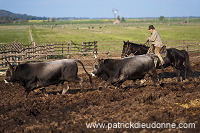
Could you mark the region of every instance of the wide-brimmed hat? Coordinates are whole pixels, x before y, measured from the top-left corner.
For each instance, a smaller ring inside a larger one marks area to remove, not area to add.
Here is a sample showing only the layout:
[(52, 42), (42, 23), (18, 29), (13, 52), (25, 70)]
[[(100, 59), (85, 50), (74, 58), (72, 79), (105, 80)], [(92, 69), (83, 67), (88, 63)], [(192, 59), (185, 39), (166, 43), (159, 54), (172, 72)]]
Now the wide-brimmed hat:
[(153, 25), (150, 25), (148, 29), (148, 30), (153, 29), (155, 29)]

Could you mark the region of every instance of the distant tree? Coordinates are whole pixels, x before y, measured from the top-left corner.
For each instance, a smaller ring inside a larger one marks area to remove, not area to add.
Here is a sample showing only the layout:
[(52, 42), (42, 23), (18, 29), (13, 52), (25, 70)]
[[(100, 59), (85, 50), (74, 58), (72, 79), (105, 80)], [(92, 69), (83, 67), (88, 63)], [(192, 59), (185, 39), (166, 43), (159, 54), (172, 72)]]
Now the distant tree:
[(20, 19), (16, 21), (18, 22), (17, 23), (21, 24), (26, 23), (29, 21), (25, 19)]
[(160, 16), (159, 19), (161, 21), (163, 21), (165, 17), (164, 16)]
[(50, 18), (50, 22), (55, 22), (57, 20), (54, 18)]
[(121, 19), (119, 15), (117, 16), (117, 20), (119, 20), (120, 22)]
[(125, 22), (125, 18), (123, 17), (118, 16), (117, 19), (118, 20), (122, 22)]
[(47, 20), (47, 18), (45, 17), (41, 17), (33, 16), (25, 14), (19, 14), (13, 13), (5, 10), (1, 10), (0, 8), (0, 21), (3, 23), (7, 23), (11, 21), (12, 19), (12, 21), (19, 20)]
[(17, 19), (15, 18), (14, 18), (7, 16), (2, 16), (4, 17), (0, 17), (0, 23), (11, 23), (15, 20)]
[(121, 20), (123, 22), (125, 22), (126, 21), (124, 17), (122, 17)]

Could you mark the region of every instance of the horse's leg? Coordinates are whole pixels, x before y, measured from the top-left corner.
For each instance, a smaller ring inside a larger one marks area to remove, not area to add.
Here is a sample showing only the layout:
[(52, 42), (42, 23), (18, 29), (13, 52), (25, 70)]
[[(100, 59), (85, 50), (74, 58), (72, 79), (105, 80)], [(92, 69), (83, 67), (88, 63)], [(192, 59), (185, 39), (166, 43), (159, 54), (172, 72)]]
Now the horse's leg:
[(185, 79), (188, 78), (187, 71), (187, 69), (185, 65), (184, 73), (184, 77)]
[(184, 77), (185, 75), (185, 79), (191, 80), (191, 79), (193, 72), (191, 68), (190, 69), (190, 64), (186, 62), (185, 63), (185, 70), (184, 68), (185, 72), (184, 75), (185, 73)]
[(158, 80), (156, 69), (154, 70), (153, 70), (148, 73), (150, 76), (155, 85), (159, 86), (160, 84)]
[(177, 59), (177, 57), (174, 57), (175, 62), (174, 63), (174, 69), (176, 72), (178, 82), (182, 81), (181, 80), (180, 78), (181, 74), (181, 70), (185, 69), (184, 68), (183, 63), (183, 61)]
[(193, 72), (191, 68), (189, 67), (191, 66), (185, 68), (185, 78), (189, 80), (191, 80), (191, 79)]
[(181, 80), (180, 78), (181, 74), (181, 70), (176, 69), (177, 77), (178, 82), (182, 81)]

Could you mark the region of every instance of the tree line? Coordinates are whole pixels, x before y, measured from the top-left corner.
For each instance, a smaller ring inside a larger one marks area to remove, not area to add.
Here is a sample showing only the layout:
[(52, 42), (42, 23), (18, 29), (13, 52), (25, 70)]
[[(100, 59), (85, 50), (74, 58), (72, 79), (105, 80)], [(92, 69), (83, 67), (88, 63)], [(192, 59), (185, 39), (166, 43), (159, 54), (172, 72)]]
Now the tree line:
[(49, 18), (45, 17), (38, 17), (25, 14), (18, 14), (14, 13), (4, 10), (0, 10), (0, 24), (5, 23), (11, 23), (15, 22), (18, 23), (27, 22), (29, 20), (46, 20)]

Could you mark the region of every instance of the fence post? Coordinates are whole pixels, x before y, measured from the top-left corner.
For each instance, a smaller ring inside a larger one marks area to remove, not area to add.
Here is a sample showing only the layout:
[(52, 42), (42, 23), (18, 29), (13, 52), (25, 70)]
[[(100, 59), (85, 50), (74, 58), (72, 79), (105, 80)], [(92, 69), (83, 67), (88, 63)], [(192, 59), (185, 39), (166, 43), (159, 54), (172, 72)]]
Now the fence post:
[(84, 49), (84, 42), (82, 42), (82, 48), (81, 52), (82, 52), (86, 51)]
[(97, 41), (95, 41), (94, 44), (94, 51), (93, 51), (96, 55), (97, 53), (97, 49), (98, 51), (97, 45)]
[(1, 69), (3, 69), (5, 64), (6, 63), (7, 63), (5, 59), (5, 56), (3, 52), (2, 54), (2, 62)]
[(63, 57), (64, 49), (64, 44), (62, 42), (62, 55)]
[(66, 44), (68, 45), (67, 49), (68, 55), (70, 53), (71, 49), (71, 43)]
[(54, 52), (54, 44), (51, 44), (51, 52)]
[(47, 44), (44, 45), (45, 55), (45, 59), (48, 59), (48, 55), (46, 54), (48, 54), (47, 49)]
[(0, 69), (2, 69), (3, 62), (4, 62), (3, 58), (3, 54), (1, 53), (0, 53), (0, 65), (1, 63)]
[(186, 45), (187, 53), (189, 50), (189, 44)]

